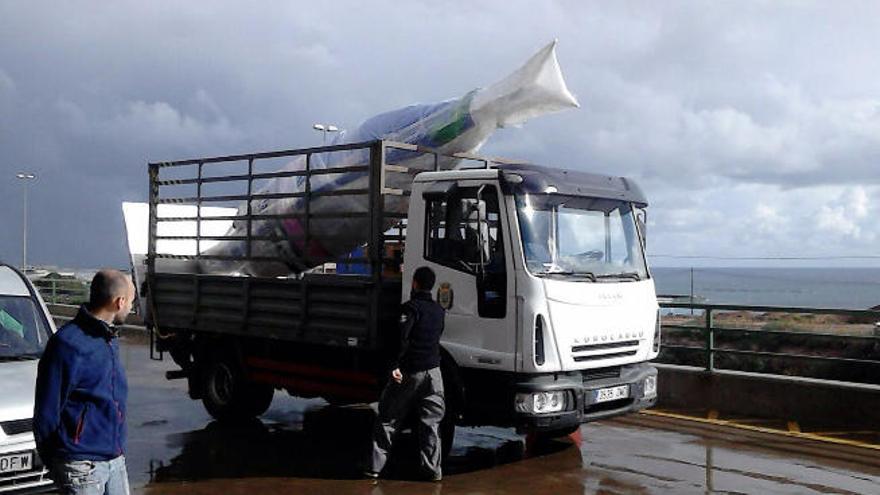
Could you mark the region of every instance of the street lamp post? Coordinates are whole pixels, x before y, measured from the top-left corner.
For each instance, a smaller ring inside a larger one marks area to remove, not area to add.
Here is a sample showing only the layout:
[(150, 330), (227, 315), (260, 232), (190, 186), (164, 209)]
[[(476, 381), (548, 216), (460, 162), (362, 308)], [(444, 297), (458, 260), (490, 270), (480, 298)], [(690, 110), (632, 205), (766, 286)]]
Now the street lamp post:
[(16, 174), (16, 177), (22, 181), (23, 187), (23, 217), (22, 232), (23, 230), (22, 239), (22, 272), (26, 271), (27, 267), (27, 199), (28, 181), (36, 179), (35, 174), (31, 173), (21, 172)]
[(326, 139), (327, 133), (338, 132), (338, 127), (334, 125), (328, 124), (323, 124), (317, 123), (313, 125), (313, 129), (322, 132), (322, 143), (326, 145)]

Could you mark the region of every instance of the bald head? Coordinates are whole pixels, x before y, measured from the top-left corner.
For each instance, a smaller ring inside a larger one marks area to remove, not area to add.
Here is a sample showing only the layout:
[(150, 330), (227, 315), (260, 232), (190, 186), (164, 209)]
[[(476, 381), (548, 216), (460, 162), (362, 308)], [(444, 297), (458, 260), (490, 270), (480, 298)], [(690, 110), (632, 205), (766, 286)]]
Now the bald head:
[(107, 316), (107, 321), (111, 320), (116, 323), (121, 323), (130, 312), (134, 296), (134, 288), (129, 276), (117, 270), (111, 269), (102, 269), (96, 273), (91, 283), (89, 303), (89, 309), (96, 315)]

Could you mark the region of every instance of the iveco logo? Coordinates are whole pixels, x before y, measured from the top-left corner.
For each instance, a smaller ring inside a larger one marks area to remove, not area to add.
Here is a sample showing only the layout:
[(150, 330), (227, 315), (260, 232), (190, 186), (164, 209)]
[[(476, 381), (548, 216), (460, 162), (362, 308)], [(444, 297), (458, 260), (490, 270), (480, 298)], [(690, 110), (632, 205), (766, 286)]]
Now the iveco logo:
[(621, 293), (601, 293), (597, 295), (599, 299), (609, 301), (615, 301), (619, 300), (623, 297)]

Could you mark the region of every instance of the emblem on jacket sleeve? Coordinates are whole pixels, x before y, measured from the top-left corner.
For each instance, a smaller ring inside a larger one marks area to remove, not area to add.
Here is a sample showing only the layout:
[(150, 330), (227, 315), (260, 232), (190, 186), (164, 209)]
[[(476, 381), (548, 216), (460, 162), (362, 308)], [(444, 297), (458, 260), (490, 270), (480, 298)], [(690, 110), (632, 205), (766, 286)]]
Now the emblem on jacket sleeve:
[(452, 307), (453, 303), (453, 298), (454, 294), (450, 283), (446, 282), (440, 283), (437, 293), (437, 302), (444, 310), (448, 310)]

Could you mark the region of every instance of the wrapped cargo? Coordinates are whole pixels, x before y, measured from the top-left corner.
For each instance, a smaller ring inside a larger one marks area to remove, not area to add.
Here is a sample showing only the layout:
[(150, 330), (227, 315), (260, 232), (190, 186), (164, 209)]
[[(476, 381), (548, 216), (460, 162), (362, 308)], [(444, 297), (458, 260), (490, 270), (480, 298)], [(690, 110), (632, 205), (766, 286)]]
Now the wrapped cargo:
[[(243, 203), (239, 208), (239, 215), (290, 215), (286, 218), (247, 221), (236, 220), (226, 234), (234, 240), (222, 240), (202, 254), (237, 260), (201, 259), (199, 267), (203, 273), (232, 273), (260, 276), (283, 276), (302, 272), (322, 263), (336, 260), (357, 249), (366, 242), (368, 224), (356, 218), (331, 218), (334, 211), (367, 212), (367, 197), (356, 195), (321, 195), (329, 191), (357, 190), (367, 187), (368, 172), (314, 174), (316, 170), (352, 167), (369, 164), (369, 151), (361, 149), (311, 155), (307, 165), (305, 155), (295, 158), (282, 167), (283, 171), (311, 170), (307, 185), (305, 176), (275, 178), (262, 185), (255, 196), (308, 191), (313, 197), (296, 197), (261, 199)], [(432, 148), (445, 155), (476, 152), (497, 128), (521, 124), (534, 117), (578, 106), (578, 102), (566, 87), (556, 56), (554, 41), (542, 49), (509, 76), (486, 88), (473, 90), (460, 97), (433, 104), (412, 105), (372, 117), (353, 130), (339, 133), (332, 144), (350, 144), (382, 139)], [(415, 173), (430, 168), (432, 157), (390, 149), (385, 161), (409, 172), (388, 175), (386, 187), (404, 189)], [(384, 206), (389, 210), (405, 213), (407, 204), (403, 197)], [(305, 211), (307, 200), (309, 215), (319, 217), (311, 220), (306, 237), (303, 220), (293, 214)], [(252, 261), (254, 257), (272, 257), (282, 260), (278, 262)], [(275, 240), (244, 241), (249, 227), (251, 237)], [(456, 164), (449, 161), (439, 164), (440, 168), (453, 168)], [(384, 229), (394, 227), (394, 220), (385, 220)]]

